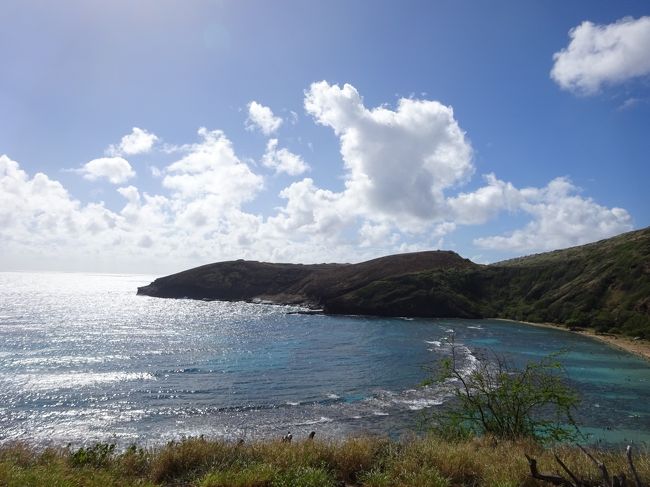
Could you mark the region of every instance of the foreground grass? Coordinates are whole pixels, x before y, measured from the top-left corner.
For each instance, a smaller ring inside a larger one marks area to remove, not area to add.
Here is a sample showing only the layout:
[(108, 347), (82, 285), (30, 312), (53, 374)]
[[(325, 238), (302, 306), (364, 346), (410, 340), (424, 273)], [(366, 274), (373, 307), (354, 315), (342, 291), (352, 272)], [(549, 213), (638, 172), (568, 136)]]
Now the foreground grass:
[[(286, 443), (268, 441), (237, 445), (232, 443), (195, 438), (172, 443), (158, 449), (146, 450), (134, 447), (119, 453), (104, 444), (78, 450), (66, 449), (50, 449), (38, 451), (21, 444), (0, 447), (0, 486), (86, 486), (90, 487), (133, 486), (268, 487), (335, 487), (343, 485), (376, 487), (465, 486), (518, 487), (527, 479), (529, 471), (524, 452), (536, 457), (543, 471), (557, 470), (552, 453), (557, 453), (580, 476), (597, 480), (597, 472), (586, 456), (575, 447), (562, 447), (552, 451), (530, 442), (508, 442), (482, 438), (451, 443), (434, 436), (397, 442), (376, 438), (354, 438), (341, 442), (313, 441)], [(597, 451), (595, 455), (605, 462), (612, 473), (628, 472), (624, 455), (622, 451)], [(635, 464), (644, 483), (650, 482), (650, 451), (635, 452)]]

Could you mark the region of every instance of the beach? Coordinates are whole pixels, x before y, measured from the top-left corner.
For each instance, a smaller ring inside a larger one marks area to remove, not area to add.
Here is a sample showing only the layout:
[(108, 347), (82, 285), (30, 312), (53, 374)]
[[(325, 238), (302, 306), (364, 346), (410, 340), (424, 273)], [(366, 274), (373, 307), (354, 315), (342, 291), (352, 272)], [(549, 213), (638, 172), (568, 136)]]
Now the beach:
[(608, 334), (599, 334), (593, 329), (588, 328), (572, 329), (567, 329), (564, 325), (552, 323), (539, 323), (499, 318), (495, 320), (517, 323), (524, 323), (532, 326), (556, 329), (585, 336), (602, 342), (612, 347), (628, 352), (644, 359), (650, 362), (650, 341), (641, 339), (634, 339), (620, 335)]

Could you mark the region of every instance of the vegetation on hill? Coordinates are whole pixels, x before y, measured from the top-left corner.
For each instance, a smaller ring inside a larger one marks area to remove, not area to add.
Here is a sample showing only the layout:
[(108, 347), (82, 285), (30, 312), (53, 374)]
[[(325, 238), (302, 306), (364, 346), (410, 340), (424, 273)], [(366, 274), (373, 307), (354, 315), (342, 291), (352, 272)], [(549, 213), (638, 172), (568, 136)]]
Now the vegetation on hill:
[(562, 323), (574, 327), (594, 327), (597, 331), (619, 333), (650, 339), (650, 228), (587, 245), (516, 259), (485, 266), (461, 269), (437, 269), (421, 273), (393, 277), (373, 283), (331, 301), (327, 309), (334, 312), (351, 312), (377, 314), (430, 316), (432, 311), (442, 309), (447, 312), (440, 316), (475, 317), (497, 317), (524, 321)]
[(475, 264), (451, 252), (424, 252), (389, 256), (358, 264), (324, 264), (310, 266), (239, 261), (212, 264), (158, 279), (150, 285), (139, 289), (139, 293), (153, 296), (251, 300), (256, 298), (281, 303), (301, 303), (324, 308), (327, 313), (361, 314), (392, 316), (450, 317), (469, 318), (498, 317), (525, 321), (561, 323), (573, 327), (593, 327), (598, 331), (650, 338), (650, 227), (587, 245), (510, 260), (485, 266)]
[[(76, 450), (68, 448), (54, 448), (38, 451), (21, 444), (0, 446), (0, 485), (26, 487), (55, 486), (83, 487), (141, 486), (254, 487), (318, 487), (351, 486), (384, 487), (392, 486), (407, 487), (434, 486), (511, 487), (545, 485), (531, 480), (526, 454), (537, 459), (541, 469), (556, 468), (555, 453), (581, 478), (593, 482), (585, 485), (598, 485), (599, 473), (590, 460), (577, 447), (563, 446), (550, 451), (530, 441), (502, 441), (487, 437), (449, 442), (433, 435), (422, 438), (404, 439), (398, 442), (377, 438), (353, 438), (340, 442), (308, 440), (285, 443), (278, 441), (257, 442), (240, 444), (196, 438), (170, 443), (161, 448), (143, 449), (134, 446), (123, 452), (117, 452), (108, 445), (101, 444)], [(624, 453), (617, 451), (597, 451), (594, 455), (606, 464), (610, 472), (625, 472), (631, 478)], [(650, 452), (635, 452), (635, 465), (642, 482), (650, 482)]]

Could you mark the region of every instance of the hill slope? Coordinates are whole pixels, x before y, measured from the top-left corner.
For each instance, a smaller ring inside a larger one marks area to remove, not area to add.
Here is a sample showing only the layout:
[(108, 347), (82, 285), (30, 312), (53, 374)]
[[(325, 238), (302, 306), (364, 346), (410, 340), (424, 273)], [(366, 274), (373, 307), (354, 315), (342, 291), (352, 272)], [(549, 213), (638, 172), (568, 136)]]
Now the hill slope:
[(460, 317), (497, 317), (528, 321), (565, 323), (570, 326), (592, 326), (601, 331), (612, 331), (650, 338), (650, 227), (595, 243), (506, 261), (484, 266), (475, 264), (451, 252), (424, 252), (389, 256), (358, 264), (326, 264), (312, 265), (274, 264), (240, 261), (211, 264), (156, 280), (150, 285), (139, 289), (138, 293), (154, 296), (239, 300), (265, 299), (282, 303), (306, 303), (321, 307), (329, 313), (364, 314), (391, 316)]
[(149, 285), (138, 289), (138, 294), (160, 297), (184, 297), (196, 299), (246, 300), (262, 300), (290, 304), (299, 303), (322, 307), (335, 297), (347, 294), (376, 281), (406, 274), (435, 269), (461, 269), (479, 267), (470, 261), (448, 251), (430, 251), (393, 255), (355, 264), (320, 264), (312, 265), (267, 263), (239, 260), (206, 265), (157, 279)]

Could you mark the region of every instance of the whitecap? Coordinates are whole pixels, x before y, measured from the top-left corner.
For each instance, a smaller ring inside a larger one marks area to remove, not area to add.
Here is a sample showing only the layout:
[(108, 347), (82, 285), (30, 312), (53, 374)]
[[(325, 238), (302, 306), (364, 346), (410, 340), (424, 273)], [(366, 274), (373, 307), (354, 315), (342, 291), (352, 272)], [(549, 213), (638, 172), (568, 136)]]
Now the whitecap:
[(443, 399), (433, 399), (421, 398), (419, 399), (401, 400), (400, 403), (407, 405), (410, 410), (421, 410), (432, 406), (439, 405), (443, 403)]
[(472, 351), (466, 346), (459, 346), (460, 350), (463, 352), (464, 356), (467, 361), (467, 363), (460, 371), (463, 376), (467, 375), (474, 371), (478, 368), (480, 361), (477, 357), (473, 355)]
[(324, 416), (321, 416), (321, 417), (317, 419), (304, 421), (305, 422), (296, 423), (296, 426), (300, 426), (317, 424), (328, 423), (333, 421), (332, 419)]
[(442, 345), (441, 341), (435, 340), (430, 340), (432, 341), (425, 340), (425, 344), (426, 343), (433, 345), (437, 347), (440, 347)]

